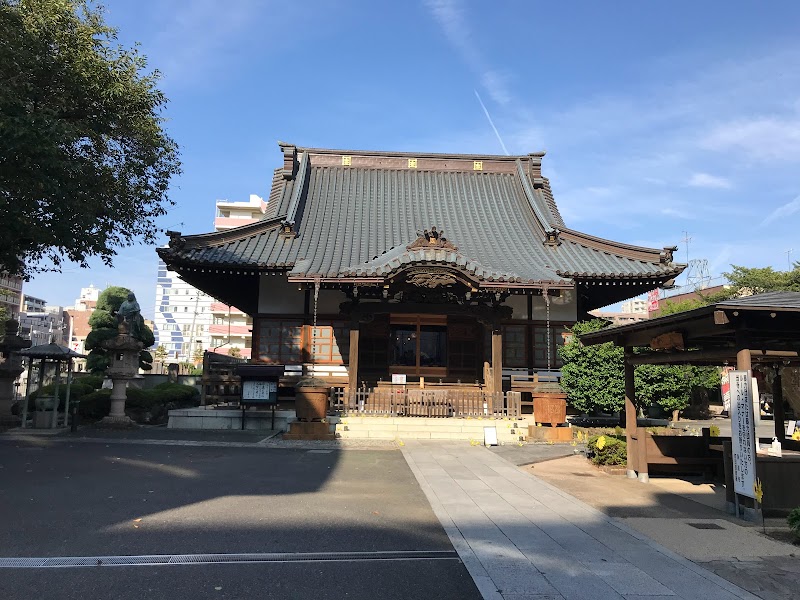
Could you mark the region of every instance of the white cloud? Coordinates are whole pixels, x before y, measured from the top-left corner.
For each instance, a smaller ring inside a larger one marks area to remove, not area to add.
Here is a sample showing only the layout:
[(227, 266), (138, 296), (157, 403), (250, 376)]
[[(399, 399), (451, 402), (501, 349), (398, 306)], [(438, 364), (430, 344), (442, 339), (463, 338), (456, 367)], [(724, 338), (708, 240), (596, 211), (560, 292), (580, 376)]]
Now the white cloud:
[(462, 59), (477, 72), (482, 86), (497, 104), (506, 105), (512, 101), (512, 95), (507, 84), (511, 76), (506, 72), (498, 71), (490, 66), (480, 51), (465, 17), (463, 8), (459, 0), (425, 0), (426, 5), (443, 30), (447, 39), (458, 51), (462, 55)]
[(800, 212), (800, 196), (798, 196), (791, 201), (782, 205), (774, 210), (761, 222), (760, 226), (765, 226), (773, 222)]
[(701, 147), (720, 152), (741, 152), (744, 159), (773, 160), (789, 161), (793, 162), (800, 161), (800, 118), (792, 117), (787, 118), (775, 116), (746, 119), (737, 119), (715, 127), (701, 140)]
[(706, 173), (699, 172), (692, 175), (687, 184), (688, 186), (693, 187), (716, 189), (730, 189), (732, 186), (731, 182), (725, 178), (716, 176)]

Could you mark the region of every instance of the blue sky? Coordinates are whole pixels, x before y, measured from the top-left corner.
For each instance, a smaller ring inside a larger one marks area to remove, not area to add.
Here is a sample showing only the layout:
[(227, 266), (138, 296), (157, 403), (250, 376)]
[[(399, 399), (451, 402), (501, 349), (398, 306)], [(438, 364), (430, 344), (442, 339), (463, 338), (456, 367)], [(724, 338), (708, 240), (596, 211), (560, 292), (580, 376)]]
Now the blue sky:
[[(184, 173), (173, 181), (171, 196), (177, 204), (160, 225), (190, 233), (211, 231), (215, 199), (245, 200), (251, 192), (267, 197), (271, 170), (281, 163), (277, 140), (318, 147), (503, 154), (503, 149), (477, 98), (479, 94), (510, 154), (547, 150), (543, 165), (567, 225), (599, 236), (647, 246), (681, 245), (677, 258), (686, 260), (685, 231), (690, 235), (689, 258), (707, 258), (710, 272), (717, 276), (731, 265), (788, 267), (787, 250), (794, 247), (793, 260), (800, 259), (797, 229), (800, 222), (800, 3), (791, 0), (764, 2), (734, 0), (651, 2), (641, 0), (491, 3), (463, 0), (414, 0), (382, 3), (359, 0), (277, 2), (250, 0), (197, 0), (186, 4), (167, 0), (109, 0), (106, 20), (119, 27), (122, 43), (139, 42), (151, 65), (163, 72), (169, 132), (181, 146)], [(67, 267), (63, 274), (43, 274), (25, 285), (25, 292), (56, 304), (70, 304), (84, 285), (125, 285), (136, 292), (146, 316), (152, 316), (155, 298), (156, 254), (151, 246), (127, 249), (111, 270), (94, 261), (90, 270)]]

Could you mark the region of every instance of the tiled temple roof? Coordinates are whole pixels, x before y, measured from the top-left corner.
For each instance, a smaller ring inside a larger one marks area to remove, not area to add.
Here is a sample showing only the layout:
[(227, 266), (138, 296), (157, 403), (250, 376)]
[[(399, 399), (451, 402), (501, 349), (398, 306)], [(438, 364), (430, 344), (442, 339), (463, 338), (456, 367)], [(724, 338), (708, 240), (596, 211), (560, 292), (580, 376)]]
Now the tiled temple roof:
[[(265, 220), (223, 232), (189, 236), (174, 235), (170, 247), (158, 251), (169, 265), (255, 270), (285, 270), (292, 280), (314, 279), (337, 280), (386, 277), (405, 266), (437, 264), (461, 270), (479, 282), (506, 282), (519, 285), (569, 285), (573, 279), (609, 279), (666, 281), (680, 273), (684, 266), (672, 262), (672, 251), (635, 247), (586, 235), (565, 227), (546, 178), (541, 175), (542, 153), (519, 156), (487, 156), (365, 152), (303, 148), (282, 144), (284, 167), (276, 170)], [(422, 231), (436, 226), (455, 248), (410, 248)]]

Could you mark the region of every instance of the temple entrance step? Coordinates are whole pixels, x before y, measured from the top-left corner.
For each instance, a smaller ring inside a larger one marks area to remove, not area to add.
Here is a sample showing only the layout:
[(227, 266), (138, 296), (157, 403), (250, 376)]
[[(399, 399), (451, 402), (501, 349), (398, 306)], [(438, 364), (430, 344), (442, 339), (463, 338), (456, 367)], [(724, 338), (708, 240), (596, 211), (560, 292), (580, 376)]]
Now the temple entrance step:
[(523, 419), (487, 419), (388, 417), (358, 417), (329, 418), (335, 429), (336, 437), (342, 439), (390, 439), (477, 440), (482, 441), (484, 437), (484, 428), (489, 427), (496, 428), (498, 443), (515, 443), (527, 440), (529, 423)]

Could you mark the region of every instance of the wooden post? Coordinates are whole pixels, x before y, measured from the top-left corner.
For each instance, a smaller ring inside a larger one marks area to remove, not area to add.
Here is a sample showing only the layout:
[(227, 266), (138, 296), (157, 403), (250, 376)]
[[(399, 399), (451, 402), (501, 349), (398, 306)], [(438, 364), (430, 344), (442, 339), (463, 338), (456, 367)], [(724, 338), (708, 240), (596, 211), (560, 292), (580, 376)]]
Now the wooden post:
[(637, 454), (638, 474), (638, 479), (640, 482), (647, 483), (649, 482), (649, 475), (646, 446), (647, 436), (646, 428), (642, 427), (637, 427), (637, 436), (638, 440), (636, 454)]
[(348, 365), (348, 384), (351, 392), (357, 391), (358, 386), (358, 364), (359, 342), (359, 336), (360, 332), (359, 328), (359, 324), (357, 321), (351, 324), (350, 333), (349, 364)]
[(492, 331), (491, 341), (492, 345), (492, 367), (493, 389), (494, 392), (503, 392), (502, 381), (502, 330), (498, 324)]
[(744, 371), (750, 371), (752, 367), (750, 350), (747, 348), (740, 348), (737, 352), (737, 370)]
[(637, 477), (637, 473), (638, 468), (637, 463), (638, 454), (636, 446), (639, 442), (636, 435), (637, 419), (635, 401), (635, 390), (634, 367), (628, 360), (629, 355), (632, 355), (633, 351), (632, 347), (625, 347), (624, 352), (625, 356), (624, 363), (625, 408), (625, 419), (627, 450), (627, 470), (626, 474), (628, 478), (633, 479)]

